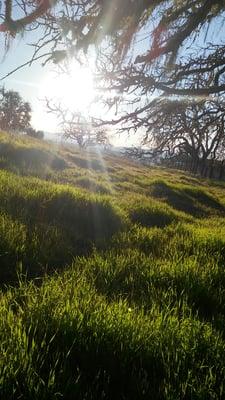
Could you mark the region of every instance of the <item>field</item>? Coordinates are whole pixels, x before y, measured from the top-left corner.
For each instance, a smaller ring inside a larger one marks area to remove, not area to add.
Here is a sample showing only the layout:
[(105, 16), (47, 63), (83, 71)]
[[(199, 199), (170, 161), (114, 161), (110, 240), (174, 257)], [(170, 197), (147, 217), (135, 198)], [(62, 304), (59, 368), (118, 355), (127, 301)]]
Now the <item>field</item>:
[(225, 399), (225, 183), (200, 179), (181, 172), (157, 168), (148, 168), (119, 157), (93, 152), (80, 152), (67, 146), (59, 147), (32, 139), (10, 136), (1, 132), (0, 137), (0, 282), (0, 398), (5, 400), (14, 399), (38, 400), (63, 399), (93, 400), (110, 399), (167, 399)]

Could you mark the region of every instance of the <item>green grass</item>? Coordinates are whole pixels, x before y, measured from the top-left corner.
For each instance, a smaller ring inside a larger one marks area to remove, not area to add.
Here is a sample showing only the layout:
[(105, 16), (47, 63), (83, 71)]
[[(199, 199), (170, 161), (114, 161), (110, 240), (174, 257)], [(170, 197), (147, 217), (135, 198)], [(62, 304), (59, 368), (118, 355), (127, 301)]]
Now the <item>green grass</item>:
[(107, 155), (99, 156), (97, 152), (86, 153), (66, 146), (53, 149), (50, 144), (24, 137), (12, 137), (2, 133), (0, 137), (1, 166), (0, 183), (0, 397), (7, 400), (78, 399), (146, 399), (159, 400), (202, 399), (225, 399), (225, 188), (224, 183), (200, 179), (171, 170), (156, 168), (146, 168), (122, 158)]
[(57, 147), (52, 146), (52, 149), (42, 141), (33, 138), (33, 144), (27, 136), (9, 135), (0, 132), (0, 168), (9, 170), (16, 174), (40, 176), (44, 177), (53, 169), (54, 171), (66, 169), (68, 162), (64, 158), (59, 156)]
[(108, 198), (87, 193), (82, 193), (77, 189), (42, 181), (36, 178), (19, 177), (5, 171), (1, 171), (0, 176), (1, 185), (0, 190), (0, 250), (0, 259), (1, 263), (0, 280), (4, 282), (5, 271), (15, 277), (16, 263), (21, 262), (29, 276), (39, 274), (41, 270), (51, 269), (65, 266), (74, 256), (89, 253), (93, 247), (100, 247), (106, 244), (113, 235), (127, 225), (125, 213)]

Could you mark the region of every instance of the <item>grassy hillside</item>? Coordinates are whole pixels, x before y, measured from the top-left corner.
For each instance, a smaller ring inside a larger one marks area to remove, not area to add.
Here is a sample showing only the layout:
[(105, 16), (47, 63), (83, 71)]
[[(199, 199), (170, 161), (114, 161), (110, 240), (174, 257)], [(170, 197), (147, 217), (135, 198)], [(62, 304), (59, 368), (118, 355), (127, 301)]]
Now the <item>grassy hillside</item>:
[(157, 168), (146, 168), (122, 158), (103, 155), (97, 152), (83, 153), (68, 147), (53, 147), (47, 143), (23, 137), (14, 137), (0, 133), (0, 314), (0, 399), (130, 399), (225, 399), (225, 183), (201, 180), (183, 173)]

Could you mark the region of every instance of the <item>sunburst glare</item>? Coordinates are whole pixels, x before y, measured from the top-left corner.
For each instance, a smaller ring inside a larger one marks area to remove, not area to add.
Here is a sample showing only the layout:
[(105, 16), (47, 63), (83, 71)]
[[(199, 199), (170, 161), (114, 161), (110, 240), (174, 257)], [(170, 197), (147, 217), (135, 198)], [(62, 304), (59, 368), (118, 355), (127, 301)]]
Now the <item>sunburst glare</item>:
[(94, 99), (95, 95), (94, 83), (93, 74), (90, 68), (81, 65), (77, 62), (71, 62), (66, 68), (62, 70), (61, 69), (59, 74), (57, 71), (49, 72), (42, 82), (40, 89), (40, 96), (43, 98), (48, 98), (60, 103), (63, 107), (69, 110), (78, 110), (85, 114), (87, 113), (91, 103)]

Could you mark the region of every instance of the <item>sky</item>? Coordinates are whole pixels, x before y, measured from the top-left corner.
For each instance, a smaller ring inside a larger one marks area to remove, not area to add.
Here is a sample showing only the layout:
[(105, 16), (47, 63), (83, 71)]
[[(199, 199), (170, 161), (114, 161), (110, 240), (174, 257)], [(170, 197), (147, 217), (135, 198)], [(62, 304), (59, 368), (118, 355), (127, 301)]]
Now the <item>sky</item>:
[[(44, 131), (47, 139), (59, 140), (59, 133), (61, 129), (55, 116), (47, 112), (44, 98), (47, 97), (50, 99), (56, 97), (58, 91), (62, 91), (63, 98), (68, 100), (64, 102), (67, 108), (67, 102), (74, 105), (76, 110), (78, 105), (83, 112), (87, 104), (81, 102), (89, 96), (92, 89), (92, 95), (94, 99), (95, 94), (94, 89), (87, 86), (90, 80), (89, 71), (83, 73), (83, 68), (76, 72), (76, 79), (72, 78), (74, 82), (71, 86), (70, 78), (62, 79), (56, 72), (56, 68), (52, 63), (42, 67), (40, 62), (34, 62), (31, 66), (27, 66), (20, 69), (0, 82), (3, 85), (8, 89), (18, 91), (23, 99), (31, 104), (32, 110), (32, 117), (31, 124), (35, 129)], [(4, 42), (0, 41), (1, 56), (0, 79), (10, 72), (30, 59), (32, 55), (32, 48), (25, 45), (25, 43), (29, 39), (25, 37), (23, 38), (17, 38), (12, 41), (9, 51), (5, 55)], [(110, 143), (116, 146), (139, 146), (140, 135), (128, 134), (124, 132), (122, 134), (114, 133), (114, 128), (109, 128), (110, 132)], [(107, 115), (107, 110), (102, 108), (100, 104), (92, 105), (91, 115), (96, 115), (110, 119)], [(111, 114), (112, 118), (116, 118), (115, 114)], [(72, 95), (75, 90), (75, 99)]]
[[(0, 36), (0, 84), (4, 85), (7, 89), (11, 89), (19, 92), (24, 100), (28, 101), (32, 107), (32, 124), (34, 128), (50, 132), (56, 132), (60, 130), (56, 118), (47, 112), (43, 97), (54, 97), (58, 91), (61, 91), (64, 98), (68, 98), (69, 102), (77, 106), (82, 105), (84, 98), (93, 95), (93, 89), (92, 84), (88, 85), (89, 75), (80, 73), (75, 67), (76, 74), (72, 78), (71, 82), (66, 79), (60, 81), (59, 77), (55, 72), (55, 67), (51, 64), (42, 67), (40, 62), (35, 62), (30, 66), (23, 67), (2, 81), (1, 79), (8, 73), (29, 60), (32, 56), (33, 52), (33, 47), (24, 43), (31, 43), (36, 41), (38, 33), (34, 32), (29, 32), (22, 37), (17, 37), (11, 41), (11, 45), (7, 53), (5, 52), (4, 35)], [(218, 28), (214, 25), (208, 33), (209, 38), (224, 41), (225, 33), (225, 26)], [(117, 137), (116, 142), (117, 145), (124, 145), (133, 141), (123, 137)], [(204, 42), (204, 36), (199, 40)], [(105, 117), (105, 110), (101, 110)]]
[[(38, 129), (43, 129), (44, 127), (42, 115), (39, 103), (40, 91), (43, 79), (43, 77), (47, 72), (48, 66), (45, 73), (40, 63), (34, 63), (30, 66), (27, 66), (17, 71), (6, 79), (2, 80), (5, 75), (30, 59), (33, 53), (33, 49), (31, 45), (25, 45), (35, 42), (37, 38), (37, 34), (34, 30), (33, 32), (23, 33), (23, 35), (17, 35), (15, 39), (11, 39), (9, 48), (7, 52), (5, 46), (5, 38), (3, 34), (0, 35), (0, 84), (5, 86), (8, 89), (18, 91), (24, 100), (28, 101), (31, 104), (33, 112), (33, 125)], [(14, 4), (13, 15), (14, 20), (22, 16), (19, 10)]]
[[(94, 97), (93, 83), (88, 86), (87, 82), (91, 80), (87, 71), (86, 75), (75, 68), (76, 79), (72, 76), (73, 85), (71, 86), (67, 79), (62, 80), (56, 73), (56, 67), (49, 63), (42, 68), (41, 61), (35, 62), (29, 66), (26, 66), (18, 70), (8, 77), (2, 80), (8, 73), (31, 59), (33, 52), (33, 47), (26, 44), (36, 43), (38, 35), (37, 31), (32, 32), (28, 32), (11, 40), (11, 44), (6, 54), (5, 49), (4, 36), (0, 33), (0, 85), (4, 85), (8, 89), (18, 91), (24, 100), (30, 102), (32, 109), (32, 126), (36, 129), (53, 133), (60, 130), (57, 119), (47, 111), (44, 99), (46, 97), (50, 98), (55, 97), (57, 91), (61, 91), (64, 98), (68, 98), (69, 102), (76, 107), (81, 105), (81, 112), (85, 107), (84, 97)], [(129, 138), (124, 133), (121, 137), (117, 135), (112, 144), (120, 145), (135, 144), (134, 138)], [(92, 106), (92, 111), (98, 111), (100, 117), (104, 116), (106, 119), (106, 110), (99, 105)], [(16, 19), (21, 16), (15, 6), (14, 11), (14, 18)], [(117, 118), (111, 114), (112, 118)], [(73, 95), (74, 90), (75, 98)]]
[[(11, 90), (18, 91), (24, 100), (30, 102), (32, 109), (32, 126), (36, 129), (53, 134), (61, 131), (56, 117), (47, 112), (46, 105), (44, 99), (45, 97), (52, 98), (57, 97), (57, 93), (61, 92), (64, 99), (67, 99), (64, 105), (65, 109), (70, 103), (76, 108), (80, 108), (82, 112), (87, 106), (85, 99), (95, 96), (93, 85), (91, 81), (90, 72), (77, 67), (77, 64), (73, 67), (76, 72), (72, 77), (59, 77), (56, 66), (50, 63), (43, 67), (41, 66), (41, 62), (35, 62), (30, 66), (26, 66), (20, 69), (5, 79), (1, 80), (8, 73), (29, 60), (32, 56), (32, 47), (25, 45), (25, 42), (30, 42), (35, 41), (35, 35), (31, 36), (25, 35), (25, 37), (17, 38), (13, 40), (7, 53), (5, 54), (4, 42), (3, 37), (0, 37), (0, 47), (1, 51), (0, 84)], [(122, 146), (135, 143), (133, 139), (129, 139), (125, 134), (114, 137), (111, 141), (115, 146)], [(106, 110), (102, 109), (97, 104), (96, 108), (102, 112), (105, 116)], [(58, 101), (62, 102), (62, 98)]]
[[(45, 112), (45, 108), (41, 100), (43, 93), (43, 85), (45, 84), (46, 78), (52, 69), (52, 67), (48, 66), (42, 67), (40, 62), (35, 62), (30, 66), (26, 66), (20, 69), (5, 79), (0, 81), (0, 83), (8, 89), (18, 91), (24, 100), (28, 101), (31, 105), (33, 110), (32, 117), (32, 123), (36, 129), (51, 131), (54, 131), (57, 127), (55, 119), (51, 119), (50, 115)], [(1, 57), (0, 79), (2, 79), (5, 75), (19, 66), (30, 60), (32, 53), (32, 47), (26, 46), (24, 41), (28, 40), (24, 37), (13, 39), (7, 53), (5, 54), (4, 42), (3, 39), (0, 41)]]

